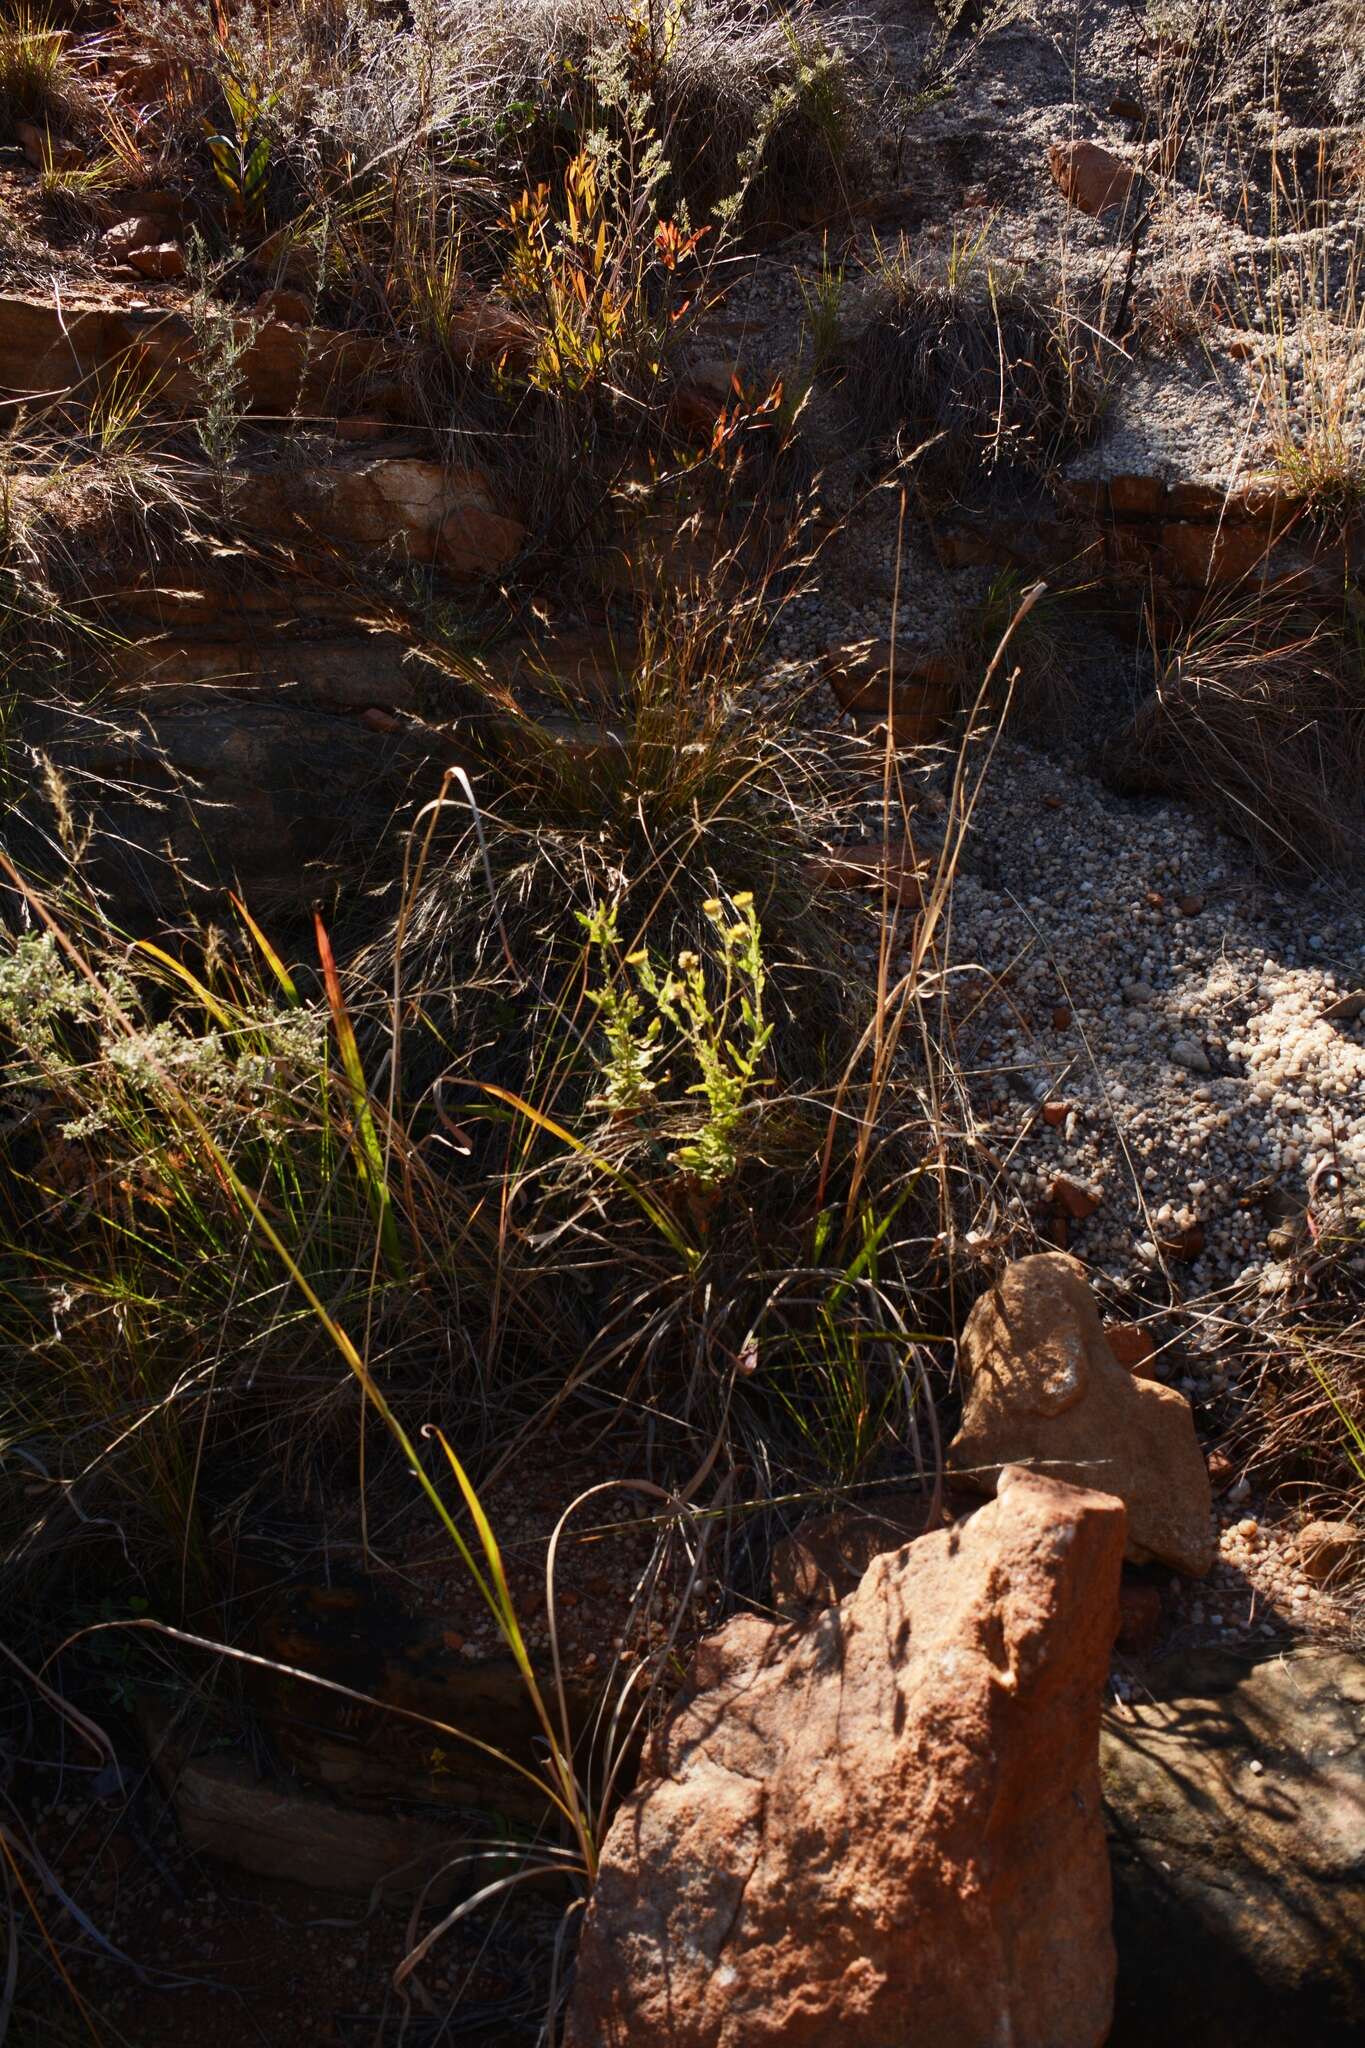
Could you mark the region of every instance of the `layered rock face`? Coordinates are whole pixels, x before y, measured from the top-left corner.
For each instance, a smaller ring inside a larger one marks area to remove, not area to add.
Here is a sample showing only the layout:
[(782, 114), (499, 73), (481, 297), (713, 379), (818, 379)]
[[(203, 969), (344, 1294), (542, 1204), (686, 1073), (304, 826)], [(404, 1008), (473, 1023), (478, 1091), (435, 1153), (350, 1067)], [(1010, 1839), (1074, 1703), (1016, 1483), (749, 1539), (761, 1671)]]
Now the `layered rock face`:
[(949, 1453), (950, 1466), (962, 1481), (990, 1493), (1003, 1466), (1024, 1462), (1056, 1477), (1102, 1488), (1122, 1499), (1128, 1511), (1128, 1558), (1133, 1563), (1163, 1562), (1194, 1576), (1206, 1575), (1215, 1557), (1211, 1488), (1188, 1401), (1177, 1390), (1132, 1375), (1114, 1356), (1080, 1262), (1062, 1253), (1043, 1253), (1015, 1261), (976, 1303), (965, 1326), (957, 1353), (965, 1384), (964, 1418)]
[(855, 1592), (803, 1634), (740, 1616), (703, 1647), (685, 1694), (655, 1743), (650, 1775), (614, 1820), (586, 1921), (567, 2037), (570, 2048), (650, 2043), (652, 2048), (1001, 2048), (1099, 2048), (1110, 2028), (1114, 1975), (1108, 1866), (1096, 1773), (1100, 1703), (1115, 1626), (1126, 1517), (1116, 1499), (1014, 1470), (1002, 1475), (996, 1500), (958, 1527), (932, 1533), (875, 1560)]

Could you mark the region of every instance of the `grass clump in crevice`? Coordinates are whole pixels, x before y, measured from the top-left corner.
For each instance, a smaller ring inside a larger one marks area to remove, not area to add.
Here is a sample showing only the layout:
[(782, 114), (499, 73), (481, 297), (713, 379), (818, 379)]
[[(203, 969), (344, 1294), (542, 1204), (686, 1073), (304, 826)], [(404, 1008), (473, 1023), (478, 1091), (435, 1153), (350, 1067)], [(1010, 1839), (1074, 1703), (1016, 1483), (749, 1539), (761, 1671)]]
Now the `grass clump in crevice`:
[(71, 64), (68, 34), (49, 16), (19, 0), (0, 15), (0, 136), (12, 141), (17, 123), (28, 122), (42, 130), (61, 129), (82, 104), (82, 95)]
[(1140, 702), (1128, 727), (1106, 748), (1107, 773), (1120, 789), (1165, 791), (1212, 808), (1228, 831), (1258, 847), (1273, 864), (1300, 869), (1351, 862), (1365, 846), (1365, 670), (1359, 626), (1348, 613), (1340, 630), (1303, 625), (1289, 602), (1244, 589), (1210, 599), (1191, 624), (1158, 646), (1153, 690)]
[(1067, 448), (1083, 440), (1097, 423), (1102, 397), (1081, 326), (1060, 302), (1001, 272), (976, 243), (956, 248), (945, 276), (931, 274), (904, 248), (883, 257), (837, 357), (837, 373), (863, 434), (876, 443), (923, 444), (916, 474), (938, 482), (996, 473), (1044, 473)]
[[(1285, 1260), (1281, 1287), (1247, 1301), (1242, 1326), (1233, 1325), (1230, 1341), (1246, 1351), (1226, 1444), (1257, 1487), (1271, 1489), (1312, 1517), (1365, 1518), (1365, 1220), (1358, 1186), (1333, 1169), (1316, 1175), (1295, 1248)], [(1365, 1622), (1365, 1572), (1358, 1569), (1335, 1588), (1358, 1622)]]

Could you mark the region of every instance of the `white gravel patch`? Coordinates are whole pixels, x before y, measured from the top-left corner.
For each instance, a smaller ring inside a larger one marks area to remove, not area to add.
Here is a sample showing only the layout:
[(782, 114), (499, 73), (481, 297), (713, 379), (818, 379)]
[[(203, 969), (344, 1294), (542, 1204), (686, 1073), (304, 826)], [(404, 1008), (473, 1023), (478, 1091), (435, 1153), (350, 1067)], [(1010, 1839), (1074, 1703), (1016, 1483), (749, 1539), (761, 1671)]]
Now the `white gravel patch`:
[[(955, 895), (950, 956), (998, 979), (986, 994), (980, 976), (958, 997), (960, 1058), (971, 1073), (989, 1142), (1009, 1162), (1012, 1183), (1041, 1214), (1059, 1173), (1100, 1195), (1098, 1210), (1072, 1225), (1071, 1248), (1121, 1285), (1166, 1264), (1186, 1297), (1259, 1273), (1273, 1282), (1274, 1255), (1266, 1240), (1289, 1206), (1330, 1199), (1365, 1206), (1365, 1018), (1324, 1019), (1329, 1004), (1365, 983), (1365, 892), (1322, 883), (1295, 896), (1258, 883), (1242, 850), (1177, 806), (1140, 806), (1113, 796), (1074, 765), (1008, 746), (999, 755)], [(1044, 1102), (1065, 1106), (1057, 1124), (1043, 1120)]]

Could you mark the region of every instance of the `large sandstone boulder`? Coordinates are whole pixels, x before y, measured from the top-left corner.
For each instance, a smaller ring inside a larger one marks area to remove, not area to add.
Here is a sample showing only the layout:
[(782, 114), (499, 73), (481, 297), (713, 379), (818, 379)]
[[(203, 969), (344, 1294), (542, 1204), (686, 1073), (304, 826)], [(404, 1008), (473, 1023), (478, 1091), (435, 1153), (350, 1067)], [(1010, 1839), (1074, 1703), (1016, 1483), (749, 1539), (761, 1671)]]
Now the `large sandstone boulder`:
[(584, 1929), (566, 2048), (831, 2048), (1100, 2048), (1110, 2025), (1113, 1977), (1109, 1882), (1096, 1772), (1100, 1703), (1115, 1627), (1125, 1519), (1118, 1501), (1029, 1473), (1002, 1474), (997, 1499), (960, 1527), (931, 1533), (874, 1561), (856, 1591), (803, 1634), (744, 1615), (703, 1646), (687, 1690), (653, 1745), (652, 1773), (620, 1811), (609, 1833)]
[(1062, 1253), (1042, 1253), (1013, 1262), (974, 1306), (963, 1331), (958, 1353), (965, 1389), (963, 1418), (949, 1453), (949, 1466), (962, 1481), (990, 1494), (1003, 1466), (1026, 1463), (1056, 1477), (1103, 1489), (1123, 1499), (1128, 1511), (1128, 1559), (1135, 1564), (1162, 1562), (1194, 1576), (1205, 1576), (1215, 1559), (1215, 1540), (1210, 1483), (1188, 1403), (1180, 1393), (1152, 1380), (1136, 1378), (1117, 1361), (1104, 1333), (1096, 1303), (1078, 1261)]
[(1105, 1717), (1101, 1771), (1112, 1847), (1119, 1976), (1113, 2048), (1143, 2048), (1164, 2040), (1220, 2048), (1335, 2048), (1365, 2040), (1365, 1663), (1339, 1650), (1305, 1650), (1255, 1661), (1226, 1651), (1201, 1651), (1173, 1657), (1152, 1669), (1138, 1701)]

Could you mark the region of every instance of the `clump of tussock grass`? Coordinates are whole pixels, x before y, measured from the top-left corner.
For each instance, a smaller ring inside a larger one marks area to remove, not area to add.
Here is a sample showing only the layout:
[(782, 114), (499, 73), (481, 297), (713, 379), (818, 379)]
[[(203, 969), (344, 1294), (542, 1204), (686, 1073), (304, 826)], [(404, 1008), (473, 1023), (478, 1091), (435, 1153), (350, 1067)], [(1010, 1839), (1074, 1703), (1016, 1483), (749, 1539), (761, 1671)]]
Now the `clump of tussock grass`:
[[(773, 1469), (787, 1456), (817, 1471), (826, 1453), (845, 1479), (885, 1446), (883, 1403), (903, 1396), (905, 1357), (914, 1355), (911, 1268), (923, 1260), (924, 1203), (910, 1194), (918, 1164), (912, 1127), (883, 1080), (869, 1108), (862, 1069), (842, 1110), (834, 1109), (872, 992), (848, 942), (848, 924), (813, 897), (809, 865), (826, 838), (846, 836), (849, 794), (819, 747), (762, 709), (753, 688), (762, 652), (762, 607), (724, 606), (701, 591), (651, 611), (597, 720), (569, 741), (547, 721), (502, 711), (497, 744), (478, 780), (477, 817), (430, 860), (385, 937), (365, 948), (359, 964), (373, 986), (398, 992), (407, 1075), (469, 1144), (476, 1172), (499, 1185), (509, 1267), (532, 1292), (545, 1283), (545, 1248), (564, 1296), (581, 1298), (596, 1337), (578, 1353), (579, 1370), (700, 1430), (722, 1428), (743, 1357), (765, 1359), (759, 1380), (736, 1397), (751, 1426), (760, 1407), (786, 1448), (765, 1453)], [(726, 1172), (708, 1177), (695, 1163), (708, 1146), (709, 1054), (675, 1015), (646, 1059), (650, 1084), (628, 1113), (603, 1071), (614, 1054), (605, 1020), (641, 1005), (639, 1033), (662, 1027), (643, 991), (685, 983), (690, 960), (732, 1043), (741, 1005), (727, 942), (737, 907), (752, 919), (764, 966), (763, 1058), (725, 1130)], [(449, 819), (470, 820), (469, 794), (450, 789)], [(828, 1401), (847, 1407), (849, 1434), (834, 1433)], [(864, 1399), (842, 1394), (850, 1370), (865, 1379)]]
[[(400, 910), (387, 939), (334, 962), (324, 934), (315, 966), (286, 965), (248, 914), (175, 944), (130, 943), (72, 883), (54, 912), (11, 871), (0, 992), (7, 1168), (0, 1297), (12, 1351), (34, 1365), (8, 1382), (6, 1430), (92, 1516), (114, 1503), (152, 1577), (194, 1553), (198, 1598), (209, 1586), (196, 1515), (199, 1472), (250, 1450), (260, 1484), (286, 1484), (336, 1455), (354, 1384), (264, 1230), (264, 1217), (385, 1388), (453, 1427), (467, 1449), (576, 1384), (672, 1418), (690, 1451), (705, 1429), (745, 1442), (770, 1470), (851, 1478), (916, 1432), (921, 1371), (915, 1299), (926, 1247), (915, 1128), (884, 1076), (869, 1085), (854, 1054), (864, 986), (839, 923), (812, 901), (805, 860), (843, 820), (839, 790), (794, 734), (765, 719), (751, 693), (761, 614), (697, 603), (648, 619), (604, 743), (575, 754), (523, 713), (490, 749), (476, 804), (448, 802), (471, 829), (451, 845), (439, 808), (416, 819)], [(642, 956), (666, 990), (696, 961), (695, 1006), (675, 995), (647, 1105), (623, 1115), (605, 1023), (611, 986), (636, 987)], [(13, 1548), (32, 1558), (70, 1518), (56, 1514), (20, 1531)], [(609, 908), (617, 936), (605, 950), (584, 926)]]
[[(813, 152), (850, 149), (867, 126), (842, 112), (846, 67), (807, 17), (701, 0), (694, 6), (620, 14), (604, 8), (436, 6), (400, 22), (339, 6), (300, 5), (262, 22), (245, 9), (221, 45), (201, 12), (156, 0), (127, 20), (139, 42), (184, 60), (197, 84), (197, 114), (225, 130), (212, 168), (201, 133), (166, 139), (167, 156), (206, 188), (227, 169), (226, 214), (239, 247), (213, 271), (217, 293), (255, 291), (260, 274), (305, 283), (319, 324), (361, 327), (390, 341), (408, 416), (425, 424), (437, 446), (495, 469), (544, 546), (564, 554), (605, 517), (622, 482), (638, 490), (642, 450), (666, 473), (681, 455), (669, 411), (676, 361), (693, 322), (723, 296), (720, 278), (746, 204), (759, 191), (829, 189), (829, 167), (816, 176)], [(725, 64), (745, 86), (730, 99), (707, 86), (711, 68)], [(250, 198), (237, 189), (245, 162), (254, 165)], [(715, 176), (715, 203), (697, 184)]]
[(916, 473), (937, 480), (994, 472), (1045, 471), (1064, 450), (1085, 438), (1097, 420), (1101, 393), (1080, 326), (1061, 303), (998, 271), (975, 244), (955, 251), (946, 276), (932, 275), (902, 247), (896, 254), (883, 258), (835, 361), (863, 434), (876, 442), (926, 443)]
[[(879, 101), (857, 59), (866, 42), (852, 21), (769, 7), (764, 0), (645, 0), (624, 10), (587, 0), (566, 7), (533, 0), (503, 7), (486, 0), (435, 0), (399, 22), (344, 0), (301, 0), (266, 17), (249, 6), (234, 15), (230, 41), (222, 45), (201, 13), (179, 0), (138, 0), (125, 14), (126, 33), (137, 46), (176, 58), (194, 71), (193, 120), (219, 104), (224, 78), (247, 86), (277, 173), (276, 206), (324, 191), (344, 208), (353, 181), (414, 147), (433, 147), (448, 166), (447, 183), (479, 211), (479, 175), (551, 179), (592, 132), (624, 145), (669, 191), (669, 204), (689, 204), (699, 225), (708, 210), (764, 186), (773, 209), (808, 201), (812, 181), (861, 174), (880, 145)], [(181, 109), (178, 148), (193, 147), (194, 124)]]
[[(1275, 1488), (1314, 1514), (1365, 1514), (1365, 1220), (1358, 1202), (1328, 1173), (1312, 1194), (1313, 1229), (1305, 1229), (1296, 1251), (1287, 1259), (1284, 1291), (1254, 1299), (1234, 1341), (1249, 1345), (1247, 1363), (1239, 1383), (1240, 1412), (1233, 1418), (1226, 1444), (1258, 1485)], [(1365, 1583), (1351, 1589), (1357, 1611), (1365, 1619)]]
[(1365, 187), (1333, 204), (1325, 167), (1320, 163), (1316, 198), (1309, 198), (1296, 184), (1274, 194), (1269, 284), (1256, 309), (1259, 323), (1269, 334), (1268, 414), (1274, 464), (1287, 486), (1317, 520), (1339, 523), (1359, 514), (1365, 503)]
[[(11, 1357), (29, 1362), (6, 1383), (4, 1435), (48, 1472), (57, 1532), (72, 1536), (60, 1489), (78, 1485), (82, 1510), (114, 1504), (127, 1524), (141, 1526), (149, 1575), (194, 1525), (195, 1442), (217, 1445), (222, 1429), (256, 1447), (262, 1473), (288, 1479), (348, 1386), (322, 1331), (258, 1231), (228, 1169), (287, 1237), (304, 1274), (337, 1311), (359, 1317), (377, 1369), (401, 1378), (451, 1365), (437, 1294), (421, 1277), (447, 1258), (452, 1304), (475, 1248), (444, 1201), (418, 1220), (430, 1179), (396, 1132), (384, 1131), (403, 1186), (391, 1193), (373, 1107), (355, 1070), (339, 977), (310, 995), (244, 916), (243, 946), (211, 935), (189, 957), (123, 941), (91, 905), (82, 919), (16, 933), (0, 962), (0, 1038), (4, 1051), (6, 1198), (0, 1221), (0, 1299)], [(45, 1514), (24, 1542), (48, 1539)]]
[(808, 207), (811, 193), (855, 177), (873, 161), (880, 138), (875, 98), (853, 55), (866, 41), (851, 17), (771, 7), (763, 0), (640, 0), (622, 10), (595, 0), (528, 0), (503, 14), (489, 34), (479, 22), (477, 5), (463, 10), (469, 48), (486, 50), (485, 62), (514, 100), (545, 104), (550, 134), (565, 121), (571, 133), (584, 119), (572, 80), (585, 79), (597, 101), (596, 118), (611, 121), (610, 108), (646, 97), (671, 186), (700, 222), (706, 209), (732, 199), (743, 184), (755, 188), (767, 217), (784, 220)]
[(472, 659), (433, 650), (487, 707), (463, 726), (487, 758), (478, 786), (483, 832), (492, 868), (500, 923), (490, 923), (486, 889), (476, 886), (483, 849), (467, 837), (460, 884), (447, 875), (429, 880), (404, 915), (403, 962), (413, 987), (477, 988), (473, 965), (486, 962), (501, 979), (509, 950), (530, 987), (553, 987), (565, 962), (582, 963), (575, 915), (604, 894), (620, 901), (622, 922), (678, 950), (705, 937), (700, 905), (718, 892), (752, 893), (771, 938), (802, 975), (801, 1006), (807, 1029), (820, 1017), (837, 1039), (838, 983), (849, 964), (812, 894), (806, 864), (825, 840), (845, 835), (856, 786), (792, 718), (763, 709), (758, 698), (775, 594), (765, 582), (738, 595), (727, 584), (736, 557), (727, 554), (689, 588), (642, 589), (642, 616), (594, 682), (558, 678), (551, 647), (532, 676), (547, 712), (528, 711)]
[(600, 0), (429, 1), (399, 21), (347, 0), (299, 0), (267, 14), (248, 5), (234, 12), (229, 44), (221, 47), (202, 13), (178, 0), (135, 0), (125, 14), (125, 30), (143, 48), (164, 52), (200, 68), (207, 92), (226, 61), (255, 91), (281, 157), (354, 173), (421, 139), (434, 138), (470, 157), (546, 177), (594, 131), (637, 136), (647, 114), (654, 168), (697, 215), (761, 181), (771, 211), (806, 201), (812, 188), (857, 171), (878, 144), (877, 100), (855, 58), (867, 43), (853, 19), (769, 6), (766, 0), (636, 0), (622, 8)]
[(88, 116), (92, 97), (74, 72), (69, 49), (70, 36), (46, 13), (19, 0), (0, 17), (0, 136), (12, 140), (16, 122), (30, 122), (44, 131), (77, 128)]
[(1269, 601), (1255, 591), (1212, 599), (1189, 626), (1158, 650), (1154, 686), (1106, 752), (1107, 772), (1119, 788), (1169, 792), (1211, 808), (1230, 832), (1254, 844), (1274, 863), (1296, 868), (1350, 861), (1365, 844), (1365, 672), (1359, 633), (1348, 618), (1340, 632), (1301, 626), (1286, 603)]
[[(1010, 635), (1007, 659), (997, 674), (987, 709), (1007, 719), (1015, 730), (1046, 736), (1064, 732), (1078, 702), (1069, 620), (1062, 597), (1052, 596), (1034, 601)], [(981, 601), (965, 615), (963, 635), (968, 672), (984, 675), (1005, 632), (1018, 612), (1026, 589), (1017, 570), (998, 571)]]

